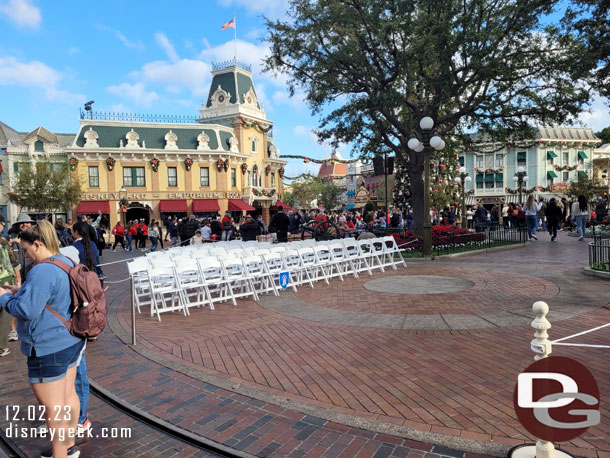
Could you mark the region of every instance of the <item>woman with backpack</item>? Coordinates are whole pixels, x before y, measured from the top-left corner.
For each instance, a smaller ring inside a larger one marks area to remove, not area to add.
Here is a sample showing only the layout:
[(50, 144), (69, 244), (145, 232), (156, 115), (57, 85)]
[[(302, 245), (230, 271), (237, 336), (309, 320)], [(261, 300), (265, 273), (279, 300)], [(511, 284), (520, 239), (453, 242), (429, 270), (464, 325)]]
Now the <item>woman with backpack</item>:
[(66, 326), (56, 318), (46, 305), (50, 307), (66, 320), (71, 318), (71, 292), (69, 278), (61, 269), (44, 261), (55, 258), (70, 266), (74, 265), (72, 261), (59, 253), (59, 240), (52, 224), (44, 220), (26, 230), (20, 235), (23, 248), (27, 257), (35, 263), (21, 287), (9, 286), (0, 289), (0, 306), (18, 319), (18, 332), (21, 343), (21, 351), (27, 356), (28, 376), (33, 392), (40, 403), (44, 406), (49, 426), (55, 433), (51, 449), (42, 452), (42, 457), (78, 457), (80, 452), (75, 444), (74, 436), (67, 433), (77, 430), (78, 417), (73, 412), (79, 412), (80, 404), (75, 388), (76, 369), (79, 364), (85, 345), (85, 341), (70, 334)]

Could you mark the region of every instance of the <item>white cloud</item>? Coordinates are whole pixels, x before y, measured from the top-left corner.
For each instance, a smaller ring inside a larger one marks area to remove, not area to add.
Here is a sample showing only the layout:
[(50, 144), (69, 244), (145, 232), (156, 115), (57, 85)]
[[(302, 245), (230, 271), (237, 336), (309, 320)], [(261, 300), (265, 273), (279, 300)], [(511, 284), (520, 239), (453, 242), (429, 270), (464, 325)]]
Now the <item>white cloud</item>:
[(152, 103), (159, 99), (159, 97), (157, 93), (153, 91), (147, 91), (142, 81), (134, 84), (124, 83), (106, 88), (108, 92), (116, 95), (122, 98), (133, 100), (138, 105), (144, 107), (150, 107)]
[(94, 26), (99, 30), (113, 33), (117, 39), (119, 39), (126, 47), (140, 51), (144, 51), (145, 47), (141, 40), (136, 41), (132, 41), (127, 38), (123, 33), (116, 29), (107, 26), (99, 25)]
[(72, 46), (67, 50), (67, 54), (72, 55), (76, 54), (80, 52), (80, 49), (78, 47)]
[(40, 11), (36, 6), (32, 5), (29, 0), (9, 0), (9, 2), (0, 6), (0, 14), (4, 15), (16, 25), (19, 27), (28, 28), (38, 28), (42, 19)]
[(61, 73), (41, 62), (37, 61), (22, 62), (13, 57), (0, 58), (0, 85), (9, 86), (15, 86), (39, 89), (43, 91), (47, 100), (59, 102), (67, 104), (79, 104), (84, 102), (85, 96), (81, 94), (73, 93), (60, 89), (57, 87), (63, 77)]
[(155, 40), (158, 45), (164, 50), (170, 60), (175, 63), (180, 60), (178, 55), (174, 47), (167, 37), (162, 33), (157, 33), (155, 36)]
[(114, 113), (131, 113), (132, 111), (130, 108), (121, 103), (117, 104), (115, 104), (111, 106), (111, 111)]
[(607, 105), (608, 101), (598, 95), (593, 98), (593, 101), (588, 111), (581, 114), (578, 119), (585, 126), (590, 128), (595, 132), (601, 131), (601, 130), (610, 125), (610, 111)]
[(298, 111), (302, 111), (307, 105), (304, 99), (305, 95), (301, 93), (297, 92), (294, 96), (290, 97), (286, 89), (277, 91), (273, 95), (273, 100), (276, 104), (281, 105), (287, 105), (293, 108)]
[(211, 47), (211, 46), (207, 38), (205, 37), (202, 38), (202, 43), (205, 47), (206, 49), (210, 49)]
[(247, 32), (244, 36), (244, 38), (250, 40), (254, 40), (258, 39), (262, 37), (266, 34), (267, 30), (263, 28), (254, 28)]
[(307, 135), (310, 130), (308, 127), (301, 125), (296, 125), (293, 129), (293, 133), (298, 136), (303, 136)]
[(141, 70), (132, 73), (131, 76), (135, 78), (146, 82), (165, 85), (167, 90), (174, 93), (178, 92), (183, 88), (190, 90), (193, 95), (201, 96), (207, 94), (211, 72), (211, 64), (197, 60), (183, 59), (172, 63), (165, 61), (156, 61), (145, 64)]

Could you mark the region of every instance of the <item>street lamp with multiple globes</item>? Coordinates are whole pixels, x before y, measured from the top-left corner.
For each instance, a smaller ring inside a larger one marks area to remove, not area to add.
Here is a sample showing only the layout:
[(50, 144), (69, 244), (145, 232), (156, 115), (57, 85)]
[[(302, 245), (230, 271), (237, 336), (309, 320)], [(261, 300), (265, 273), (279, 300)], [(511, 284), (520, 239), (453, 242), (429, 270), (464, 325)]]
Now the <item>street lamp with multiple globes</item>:
[(417, 138), (411, 138), (408, 142), (408, 147), (417, 152), (424, 152), (424, 223), (423, 227), (424, 231), (424, 242), (423, 244), (424, 256), (431, 256), (432, 243), (430, 209), (430, 177), (429, 156), (432, 148), (436, 150), (441, 150), (445, 147), (445, 143), (439, 136), (433, 135), (434, 120), (430, 117), (425, 117), (420, 120), (421, 136), (421, 141)]
[(459, 175), (454, 178), (454, 181), (460, 185), (461, 185), (461, 213), (462, 211), (461, 220), (461, 225), (463, 229), (466, 229), (467, 225), (465, 209), (465, 184), (472, 181), (472, 179), (466, 171), (466, 168), (462, 166), (458, 169)]
[(119, 191), (119, 198), (120, 196), (119, 205), (119, 209), (121, 213), (121, 218), (123, 226), (124, 227), (126, 227), (126, 220), (127, 200), (126, 195), (127, 197), (127, 192), (125, 188), (122, 187)]
[(513, 177), (513, 181), (518, 185), (519, 197), (519, 204), (521, 205), (523, 204), (522, 199), (522, 191), (524, 184), (527, 184), (529, 178), (524, 168), (520, 166), (517, 170)]

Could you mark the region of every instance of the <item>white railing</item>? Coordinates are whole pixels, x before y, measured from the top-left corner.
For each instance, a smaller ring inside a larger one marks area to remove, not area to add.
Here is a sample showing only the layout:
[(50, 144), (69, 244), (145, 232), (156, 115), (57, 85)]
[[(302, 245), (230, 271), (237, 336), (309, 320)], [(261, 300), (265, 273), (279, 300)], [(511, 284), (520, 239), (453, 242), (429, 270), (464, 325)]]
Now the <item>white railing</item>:
[(505, 188), (506, 187), (501, 187), (503, 188), (489, 188), (475, 189), (475, 195), (481, 196), (482, 195), (501, 195), (506, 193)]

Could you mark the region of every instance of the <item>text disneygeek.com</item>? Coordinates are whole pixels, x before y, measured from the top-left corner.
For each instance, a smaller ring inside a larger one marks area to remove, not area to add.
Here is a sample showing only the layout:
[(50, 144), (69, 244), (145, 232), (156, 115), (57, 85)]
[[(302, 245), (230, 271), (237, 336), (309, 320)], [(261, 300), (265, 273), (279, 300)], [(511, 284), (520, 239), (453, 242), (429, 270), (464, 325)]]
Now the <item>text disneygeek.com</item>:
[(66, 428), (58, 429), (50, 428), (40, 429), (36, 427), (27, 427), (10, 423), (4, 432), (7, 437), (13, 439), (20, 439), (47, 438), (52, 441), (56, 438), (63, 442), (66, 438), (112, 438), (127, 439), (131, 438), (132, 432), (131, 428), (109, 428), (103, 427), (96, 431), (92, 428), (79, 431), (75, 428)]

